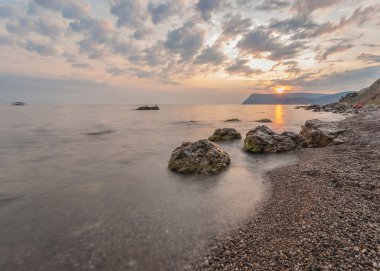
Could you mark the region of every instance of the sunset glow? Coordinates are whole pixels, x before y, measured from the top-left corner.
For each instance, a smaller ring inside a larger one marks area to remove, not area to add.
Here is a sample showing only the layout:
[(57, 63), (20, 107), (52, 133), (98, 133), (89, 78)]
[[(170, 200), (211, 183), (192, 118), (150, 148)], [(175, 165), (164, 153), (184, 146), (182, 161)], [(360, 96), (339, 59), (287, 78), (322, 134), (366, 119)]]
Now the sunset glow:
[(278, 94), (283, 94), (285, 91), (285, 87), (277, 87), (276, 89), (275, 87), (275, 92)]
[[(145, 0), (141, 1), (127, 0), (98, 1), (90, 0), (43, 1), (39, 0), (2, 0), (0, 6), (0, 97), (9, 102), (23, 95), (28, 102), (47, 103), (67, 102), (74, 103), (81, 101), (99, 103), (239, 103), (252, 93), (272, 93), (305, 92), (332, 93), (344, 90), (351, 91), (359, 90), (371, 83), (380, 72), (380, 48), (377, 35), (373, 35), (373, 29), (378, 29), (380, 8), (379, 0), (357, 1), (322, 1), (298, 0), (274, 1), (270, 0), (250, 1), (226, 0)], [(35, 90), (26, 89), (25, 86), (34, 86)]]

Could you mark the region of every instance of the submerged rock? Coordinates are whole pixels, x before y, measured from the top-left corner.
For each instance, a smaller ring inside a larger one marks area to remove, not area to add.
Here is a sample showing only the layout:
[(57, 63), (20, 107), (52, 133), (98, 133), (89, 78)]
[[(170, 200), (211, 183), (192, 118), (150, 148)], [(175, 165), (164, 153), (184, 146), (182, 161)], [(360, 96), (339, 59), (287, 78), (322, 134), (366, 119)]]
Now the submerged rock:
[(268, 118), (265, 118), (257, 120), (254, 122), (267, 123), (271, 123), (272, 121), (272, 120)]
[(22, 106), (27, 105), (23, 102), (13, 102), (12, 105), (15, 106)]
[(306, 121), (305, 125), (301, 129), (300, 133), (305, 139), (308, 147), (325, 147), (331, 145), (343, 144), (348, 141), (347, 135), (348, 129), (344, 127), (340, 127), (339, 123), (335, 122), (329, 122), (323, 121), (316, 119)]
[(304, 146), (304, 139), (299, 135), (295, 133), (290, 132), (286, 132), (279, 134), (273, 131), (266, 126), (262, 125), (255, 128), (249, 131), (246, 135), (244, 142), (244, 150), (251, 153), (276, 153), (288, 151), (292, 150), (299, 146)]
[(86, 135), (93, 136), (98, 136), (112, 133), (115, 131), (111, 130), (101, 130), (103, 131), (90, 132), (86, 133)]
[(215, 130), (214, 134), (210, 137), (209, 138), (210, 141), (225, 141), (230, 140), (241, 139), (242, 137), (240, 133), (236, 130), (233, 128), (220, 128)]
[(172, 170), (179, 173), (186, 174), (214, 174), (219, 172), (226, 168), (230, 163), (230, 158), (227, 152), (226, 152), (219, 146), (212, 142), (208, 140), (204, 139), (205, 140), (200, 140), (193, 143), (189, 142), (184, 143), (179, 147), (174, 150), (169, 161), (168, 167)]
[(157, 106), (159, 105), (155, 105), (151, 106), (146, 105), (144, 106), (139, 107), (135, 110), (158, 110), (161, 109)]
[(235, 118), (231, 118), (233, 119), (228, 119), (224, 121), (226, 122), (239, 122), (242, 120)]

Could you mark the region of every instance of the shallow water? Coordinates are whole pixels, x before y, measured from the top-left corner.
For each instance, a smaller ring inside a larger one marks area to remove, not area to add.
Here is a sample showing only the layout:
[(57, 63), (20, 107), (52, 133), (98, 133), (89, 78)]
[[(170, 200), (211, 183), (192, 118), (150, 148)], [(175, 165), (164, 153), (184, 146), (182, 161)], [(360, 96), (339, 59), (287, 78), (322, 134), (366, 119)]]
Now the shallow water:
[[(232, 228), (253, 213), (264, 197), (267, 186), (261, 175), (266, 170), (295, 161), (295, 154), (249, 155), (241, 151), (242, 141), (220, 144), (231, 155), (232, 165), (220, 175), (209, 177), (186, 177), (167, 171), (167, 163), (172, 151), (184, 141), (192, 141), (210, 136), (216, 128), (232, 127), (244, 134), (257, 125), (254, 120), (267, 117), (275, 121), (267, 125), (279, 132), (286, 130), (298, 132), (305, 120), (313, 118), (328, 119), (340, 117), (327, 113), (314, 113), (302, 110), (294, 110), (293, 106), (253, 105), (225, 105), (161, 106), (161, 111), (135, 111), (133, 106), (117, 105), (47, 106), (28, 105), (23, 107), (0, 106), (0, 270), (175, 270), (198, 254), (213, 236)], [(239, 118), (241, 122), (225, 124), (224, 119)]]

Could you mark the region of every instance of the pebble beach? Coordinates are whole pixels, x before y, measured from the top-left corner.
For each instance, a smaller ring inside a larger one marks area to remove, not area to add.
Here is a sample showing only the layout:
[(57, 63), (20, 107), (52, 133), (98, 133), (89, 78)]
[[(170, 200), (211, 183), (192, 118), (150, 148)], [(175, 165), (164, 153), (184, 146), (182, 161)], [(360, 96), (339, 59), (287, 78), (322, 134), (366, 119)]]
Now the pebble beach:
[(347, 118), (341, 121), (350, 128), (349, 140), (346, 144), (322, 148), (309, 148), (295, 151), (299, 159), (297, 163), (267, 172), (266, 177), (272, 188), (267, 200), (255, 215), (239, 228), (225, 235), (219, 236), (210, 248), (209, 253), (188, 269), (205, 270), (380, 270), (380, 117), (380, 111), (362, 113)]

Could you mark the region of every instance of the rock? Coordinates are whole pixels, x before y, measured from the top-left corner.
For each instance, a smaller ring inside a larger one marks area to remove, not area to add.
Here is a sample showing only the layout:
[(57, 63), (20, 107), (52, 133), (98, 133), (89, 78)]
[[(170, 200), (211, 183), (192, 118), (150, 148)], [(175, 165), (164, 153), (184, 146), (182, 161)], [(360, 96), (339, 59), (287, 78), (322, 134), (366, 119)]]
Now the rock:
[(87, 135), (94, 136), (98, 136), (112, 133), (115, 131), (111, 130), (101, 130), (103, 131), (89, 132), (85, 134)]
[(231, 119), (228, 119), (224, 121), (226, 122), (239, 122), (242, 120), (235, 118)]
[(306, 140), (299, 134), (287, 131), (284, 132), (280, 134), (283, 136), (285, 136), (291, 138), (292, 141), (296, 143), (297, 146), (306, 147), (307, 147)]
[(242, 137), (240, 133), (236, 130), (233, 128), (220, 128), (215, 130), (214, 134), (210, 137), (209, 138), (210, 141), (225, 141), (230, 140), (241, 139)]
[(159, 105), (154, 105), (152, 106), (144, 105), (146, 106), (139, 107), (135, 110), (158, 110), (161, 109), (157, 106)]
[(219, 146), (212, 142), (208, 140), (204, 139), (205, 140), (200, 140), (193, 143), (189, 142), (184, 143), (179, 147), (174, 150), (169, 161), (168, 167), (172, 170), (179, 173), (186, 174), (214, 174), (219, 172), (226, 168), (230, 163), (230, 158), (227, 152), (226, 152)]
[(12, 105), (17, 106), (23, 106), (26, 104), (23, 102), (13, 102)]
[(339, 113), (343, 114), (344, 113), (349, 113), (350, 110), (352, 110), (352, 105), (345, 104), (339, 103), (333, 103), (331, 104), (320, 105), (316, 104), (303, 106), (300, 106), (297, 108), (296, 109), (302, 108), (306, 110), (311, 110), (314, 112), (326, 112)]
[(272, 120), (268, 118), (265, 118), (257, 120), (254, 122), (267, 123), (271, 123), (272, 121)]
[(302, 128), (300, 133), (305, 139), (308, 147), (325, 147), (331, 145), (343, 144), (348, 141), (346, 135), (348, 131), (347, 128), (342, 127), (341, 128), (337, 122), (329, 122), (323, 121), (316, 119), (306, 121), (305, 125)]
[(276, 133), (264, 125), (255, 128), (249, 131), (246, 135), (244, 142), (244, 150), (251, 153), (276, 153), (288, 151), (292, 150), (299, 146), (304, 146), (304, 139), (300, 135), (290, 132), (285, 132), (281, 134)]

